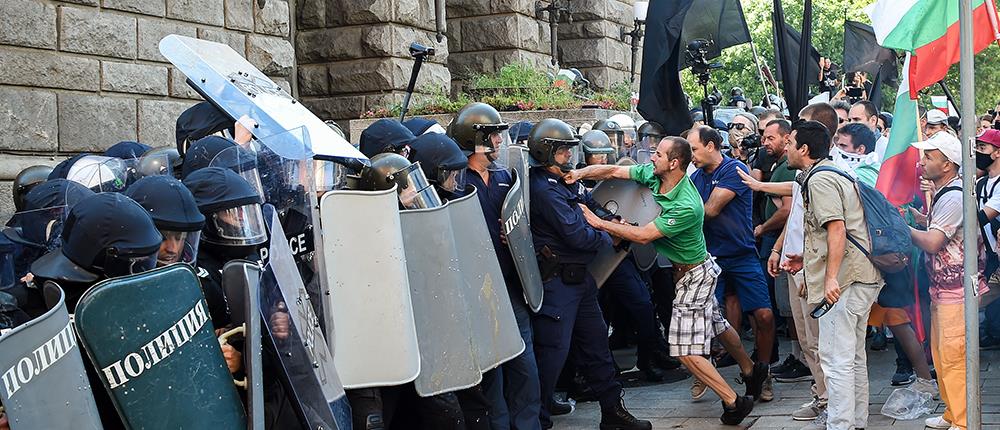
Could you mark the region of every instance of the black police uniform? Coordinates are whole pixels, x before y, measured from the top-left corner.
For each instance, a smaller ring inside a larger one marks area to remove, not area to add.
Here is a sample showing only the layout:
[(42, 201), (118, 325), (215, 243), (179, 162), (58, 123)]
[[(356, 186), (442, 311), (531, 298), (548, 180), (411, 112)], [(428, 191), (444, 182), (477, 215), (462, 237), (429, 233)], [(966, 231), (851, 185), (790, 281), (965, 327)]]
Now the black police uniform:
[[(553, 254), (558, 262), (539, 261), (543, 271), (545, 300), (541, 309), (533, 318), (534, 346), (539, 370), (542, 403), (541, 420), (543, 425), (551, 425), (549, 409), (557, 378), (570, 352), (574, 355), (576, 365), (586, 379), (591, 391), (598, 396), (603, 410), (614, 408), (619, 401), (622, 390), (620, 384), (614, 380), (616, 372), (607, 340), (607, 327), (597, 300), (598, 290), (586, 267), (594, 259), (601, 246), (611, 245), (611, 238), (607, 233), (596, 230), (587, 223), (578, 204), (594, 203), (582, 184), (566, 185), (560, 176), (540, 167), (531, 168), (530, 179), (531, 202), (530, 215), (534, 245), (537, 252)], [(554, 265), (554, 272), (548, 269)]]

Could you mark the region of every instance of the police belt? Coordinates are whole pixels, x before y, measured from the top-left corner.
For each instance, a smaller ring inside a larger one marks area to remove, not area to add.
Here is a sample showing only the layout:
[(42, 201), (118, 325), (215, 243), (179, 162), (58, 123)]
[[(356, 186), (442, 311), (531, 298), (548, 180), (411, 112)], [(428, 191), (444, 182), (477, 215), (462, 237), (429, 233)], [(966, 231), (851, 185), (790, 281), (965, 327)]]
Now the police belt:
[(584, 282), (588, 272), (587, 265), (575, 263), (565, 263), (563, 264), (558, 264), (551, 273), (546, 273), (546, 275), (543, 279), (543, 283), (549, 282), (558, 276), (565, 284), (580, 284)]
[(686, 273), (703, 264), (707, 261), (709, 257), (707, 255), (703, 260), (697, 263), (689, 264), (682, 264), (671, 261), (673, 269), (673, 278), (675, 282), (679, 281)]

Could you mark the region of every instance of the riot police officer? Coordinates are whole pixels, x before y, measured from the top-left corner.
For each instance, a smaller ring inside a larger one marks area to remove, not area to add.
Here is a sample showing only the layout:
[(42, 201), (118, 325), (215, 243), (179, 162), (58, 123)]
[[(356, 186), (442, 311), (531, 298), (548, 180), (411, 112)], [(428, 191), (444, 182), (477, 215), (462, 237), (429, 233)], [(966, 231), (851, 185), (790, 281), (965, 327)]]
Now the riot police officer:
[(609, 119), (596, 121), (591, 130), (603, 131), (608, 137), (614, 150), (614, 154), (613, 157), (609, 157), (608, 163), (615, 164), (625, 151), (626, 145), (626, 133), (618, 123)]
[(418, 137), (411, 142), (411, 148), (410, 158), (415, 164), (419, 164), (429, 182), (435, 186), (440, 196), (444, 200), (463, 195), (465, 190), (465, 174), (467, 159), (462, 151), (453, 139), (446, 135), (435, 133), (428, 133)]
[(132, 198), (147, 210), (163, 238), (157, 258), (157, 267), (179, 262), (193, 264), (197, 255), (200, 233), (205, 223), (205, 217), (199, 210), (192, 194), (181, 182), (169, 176), (160, 175), (144, 177), (133, 184), (126, 190), (126, 195)]
[(370, 158), (380, 153), (389, 152), (393, 152), (408, 157), (409, 149), (409, 145), (415, 137), (413, 133), (401, 123), (397, 120), (391, 119), (381, 119), (374, 122), (362, 132), (359, 141), (359, 150), (364, 154)]
[(195, 171), (186, 177), (183, 182), (193, 196), (199, 210), (206, 220), (201, 234), (197, 262), (203, 290), (215, 327), (225, 327), (230, 323), (230, 317), (222, 285), (222, 269), (226, 262), (235, 259), (258, 260), (257, 249), (268, 239), (261, 209), (261, 197), (247, 181), (231, 170), (218, 167), (207, 167)]
[(46, 181), (53, 168), (49, 166), (39, 165), (28, 167), (19, 172), (13, 183), (12, 192), (12, 196), (16, 211), (20, 211), (24, 209), (24, 198), (34, 187)]
[(520, 334), (525, 346), (524, 352), (489, 375), (485, 375), (481, 385), (493, 408), (493, 428), (508, 428), (520, 430), (541, 428), (539, 418), (541, 401), (537, 365), (533, 351), (530, 312), (523, 298), (524, 294), (511, 251), (502, 238), (501, 227), (502, 219), (501, 210), (509, 192), (514, 184), (514, 179), (507, 167), (497, 163), (499, 151), (504, 150), (502, 143), (509, 138), (507, 132), (508, 126), (494, 108), (486, 104), (476, 103), (467, 106), (458, 112), (449, 127), (451, 135), (467, 158), (466, 182), (478, 189), (477, 194), (501, 269)]
[(616, 373), (607, 340), (607, 329), (598, 304), (596, 283), (586, 269), (601, 247), (612, 245), (612, 238), (606, 233), (592, 228), (586, 221), (579, 204), (595, 203), (582, 184), (568, 185), (562, 180), (563, 174), (573, 168), (573, 148), (579, 144), (570, 125), (555, 119), (546, 119), (535, 125), (528, 140), (529, 155), (537, 166), (530, 169), (531, 228), (544, 284), (545, 300), (539, 312), (533, 318), (534, 344), (539, 370), (543, 406), (541, 416), (543, 427), (551, 425), (549, 407), (559, 373), (569, 353), (572, 340), (577, 364), (583, 373), (591, 390), (599, 398), (602, 414), (601, 427), (608, 429), (651, 429), (651, 422), (637, 419), (624, 407), (622, 386), (614, 379)]

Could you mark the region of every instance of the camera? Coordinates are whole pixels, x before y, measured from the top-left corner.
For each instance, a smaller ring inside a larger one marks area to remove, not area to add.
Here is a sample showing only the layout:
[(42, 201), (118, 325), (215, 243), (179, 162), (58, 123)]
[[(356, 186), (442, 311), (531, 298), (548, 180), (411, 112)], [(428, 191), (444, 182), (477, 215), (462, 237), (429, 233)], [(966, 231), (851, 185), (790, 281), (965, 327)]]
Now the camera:
[(409, 54), (413, 57), (427, 56), (431, 56), (435, 55), (435, 49), (430, 47), (426, 47), (418, 43), (414, 42), (409, 46)]
[(702, 79), (707, 81), (710, 70), (718, 69), (723, 66), (719, 63), (713, 63), (708, 60), (709, 50), (714, 44), (714, 42), (706, 39), (695, 39), (688, 43), (686, 50), (686, 55), (692, 67), (692, 71)]
[(753, 149), (761, 147), (761, 136), (755, 133), (747, 136), (743, 138), (740, 144), (741, 149), (746, 150)]

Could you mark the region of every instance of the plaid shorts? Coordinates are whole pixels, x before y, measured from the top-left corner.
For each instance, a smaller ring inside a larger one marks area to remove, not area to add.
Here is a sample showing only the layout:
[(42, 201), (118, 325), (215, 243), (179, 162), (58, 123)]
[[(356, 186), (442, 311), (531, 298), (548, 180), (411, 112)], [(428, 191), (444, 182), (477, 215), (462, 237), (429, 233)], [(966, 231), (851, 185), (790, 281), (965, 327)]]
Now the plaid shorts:
[(731, 327), (723, 317), (714, 292), (721, 269), (715, 262), (711, 255), (705, 262), (685, 273), (681, 279), (676, 282), (676, 297), (673, 303), (673, 309), (668, 333), (669, 353), (674, 357), (698, 355), (706, 355), (710, 352), (711, 340)]

